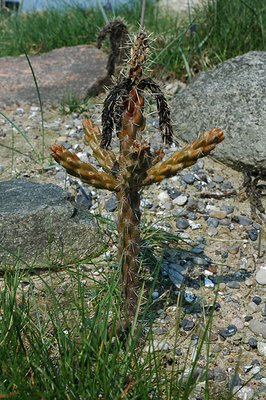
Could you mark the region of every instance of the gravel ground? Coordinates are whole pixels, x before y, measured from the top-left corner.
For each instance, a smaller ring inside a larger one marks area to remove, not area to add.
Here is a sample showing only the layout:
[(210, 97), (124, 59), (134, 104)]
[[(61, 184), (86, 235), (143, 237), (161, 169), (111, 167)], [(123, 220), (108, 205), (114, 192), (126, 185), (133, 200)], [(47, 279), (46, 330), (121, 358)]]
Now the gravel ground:
[[(162, 255), (161, 279), (152, 294), (155, 304), (159, 305), (153, 327), (154, 341), (153, 351), (162, 350), (166, 364), (182, 363), (189, 351), (189, 360), (194, 358), (204, 330), (204, 324), (213, 304), (215, 308), (212, 326), (208, 331), (210, 346), (209, 353), (210, 367), (210, 378), (219, 388), (229, 384), (237, 391), (243, 383), (249, 381), (245, 387), (238, 391), (236, 398), (245, 400), (253, 398), (261, 400), (266, 398), (266, 290), (265, 237), (260, 224), (251, 219), (249, 201), (240, 201), (243, 179), (241, 174), (208, 157), (175, 177), (144, 190), (141, 204), (146, 221), (155, 223), (156, 227), (180, 235), (187, 243), (190, 249), (170, 249)], [(28, 177), (39, 182), (52, 182), (66, 188), (90, 209), (91, 213), (99, 213), (115, 220), (116, 200), (111, 193), (93, 189), (70, 177), (48, 157), (48, 147), (55, 142), (60, 143), (78, 154), (80, 158), (92, 161), (91, 154), (83, 142), (82, 115), (74, 113), (67, 116), (60, 114), (58, 109), (47, 108), (44, 112), (45, 126), (45, 155), (44, 170), (26, 141), (4, 118), (0, 117), (0, 165), (1, 179), (17, 176)], [(7, 109), (5, 113), (24, 133), (37, 152), (41, 151), (40, 111), (38, 107), (25, 105), (24, 107)], [(161, 143), (156, 115), (153, 106), (148, 105), (147, 136), (156, 149)], [(206, 365), (206, 350), (204, 347), (197, 370), (199, 399), (204, 390), (204, 369)], [(88, 104), (88, 115), (93, 117), (95, 123), (99, 123), (103, 96)], [(176, 300), (182, 297), (182, 307), (162, 301), (167, 287), (171, 289)], [(165, 88), (169, 97), (179, 84), (173, 82)], [(113, 256), (115, 251), (112, 247), (104, 256)], [(103, 262), (95, 273), (102, 273), (104, 266)], [(175, 342), (177, 325), (179, 330), (177, 343)], [(174, 151), (173, 147), (166, 150), (166, 155)], [(12, 151), (9, 147), (14, 147), (20, 152)]]

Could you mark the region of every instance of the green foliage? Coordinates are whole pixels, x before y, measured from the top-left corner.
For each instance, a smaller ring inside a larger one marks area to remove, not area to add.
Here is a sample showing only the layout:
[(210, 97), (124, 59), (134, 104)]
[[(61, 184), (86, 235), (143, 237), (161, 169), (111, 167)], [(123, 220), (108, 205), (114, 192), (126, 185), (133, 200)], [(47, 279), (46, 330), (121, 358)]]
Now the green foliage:
[[(189, 15), (174, 13), (163, 13), (156, 4), (148, 2), (145, 17), (145, 26), (148, 32), (152, 32), (154, 40), (151, 57), (153, 66), (156, 65), (158, 69), (184, 79), (189, 79), (200, 70), (205, 69), (231, 57), (253, 50), (265, 50), (266, 26), (266, 9), (264, 0), (205, 0), (204, 6), (192, 9)], [(46, 11), (27, 14), (19, 14), (8, 17), (0, 15), (0, 56), (24, 54), (25, 52), (29, 55), (48, 51), (65, 46), (72, 46), (82, 44), (95, 43), (100, 28), (105, 24), (103, 15), (99, 8), (85, 9), (75, 6), (63, 9), (51, 9)], [(141, 2), (137, 1), (106, 12), (110, 21), (114, 16), (123, 18), (133, 31), (137, 30), (140, 19), (141, 9)]]

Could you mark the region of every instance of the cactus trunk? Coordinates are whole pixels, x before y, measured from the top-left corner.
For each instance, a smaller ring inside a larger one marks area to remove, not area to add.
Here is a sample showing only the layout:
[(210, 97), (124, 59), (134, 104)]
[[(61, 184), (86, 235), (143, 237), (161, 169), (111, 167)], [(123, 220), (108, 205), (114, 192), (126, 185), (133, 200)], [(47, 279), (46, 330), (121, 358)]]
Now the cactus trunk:
[(124, 307), (127, 319), (131, 320), (134, 316), (137, 303), (138, 276), (139, 262), (138, 264), (140, 231), (140, 221), (141, 215), (139, 207), (140, 203), (140, 196), (137, 190), (132, 189), (122, 190), (117, 193), (119, 205), (118, 222), (117, 228), (119, 237), (118, 250), (118, 259), (121, 263), (122, 267), (122, 283), (123, 297), (125, 302)]

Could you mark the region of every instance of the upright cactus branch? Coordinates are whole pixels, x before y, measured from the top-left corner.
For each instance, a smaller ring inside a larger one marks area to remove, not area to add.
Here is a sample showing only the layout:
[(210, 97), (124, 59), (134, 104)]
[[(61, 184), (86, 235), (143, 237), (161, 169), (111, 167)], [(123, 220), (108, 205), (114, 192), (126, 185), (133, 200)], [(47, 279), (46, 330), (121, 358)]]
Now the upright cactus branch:
[[(119, 206), (117, 231), (119, 235), (118, 252), (118, 258), (122, 266), (122, 284), (125, 308), (125, 316), (129, 322), (133, 319), (136, 309), (138, 295), (140, 222), (141, 218), (140, 205), (140, 192), (141, 188), (152, 184), (175, 175), (179, 171), (194, 164), (198, 159), (207, 155), (225, 138), (220, 128), (216, 128), (204, 133), (191, 144), (186, 145), (182, 150), (177, 151), (164, 161), (164, 153), (161, 148), (152, 152), (149, 143), (141, 139), (142, 133), (145, 128), (144, 107), (144, 91), (148, 90), (154, 94), (156, 99), (161, 133), (164, 142), (171, 144), (173, 140), (173, 131), (170, 118), (170, 112), (165, 98), (158, 85), (150, 78), (142, 78), (144, 65), (148, 49), (148, 39), (145, 32), (141, 30), (132, 47), (129, 74), (111, 90), (104, 103), (102, 115), (102, 132), (87, 119), (83, 123), (86, 141), (91, 148), (95, 157), (104, 171), (100, 172), (91, 164), (82, 162), (77, 156), (61, 146), (55, 145), (51, 147), (53, 157), (60, 164), (72, 175), (95, 187), (116, 192)], [(118, 154), (109, 149), (114, 131), (117, 135), (119, 140), (119, 150)]]

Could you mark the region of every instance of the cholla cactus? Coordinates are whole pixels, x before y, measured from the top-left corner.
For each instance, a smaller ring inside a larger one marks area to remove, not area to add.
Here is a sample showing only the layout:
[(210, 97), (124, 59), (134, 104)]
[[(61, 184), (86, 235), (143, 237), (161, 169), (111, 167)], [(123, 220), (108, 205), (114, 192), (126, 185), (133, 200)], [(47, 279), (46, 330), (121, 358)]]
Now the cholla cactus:
[[(169, 144), (173, 142), (173, 132), (170, 120), (170, 112), (165, 98), (157, 84), (150, 78), (142, 78), (143, 68), (148, 49), (148, 40), (145, 32), (141, 31), (137, 37), (132, 48), (129, 75), (111, 90), (104, 103), (102, 115), (102, 131), (87, 119), (83, 122), (86, 141), (91, 148), (94, 156), (102, 168), (102, 173), (89, 163), (82, 162), (75, 154), (58, 145), (51, 146), (53, 158), (66, 169), (68, 173), (95, 187), (112, 191), (116, 193), (119, 205), (117, 230), (119, 235), (118, 257), (122, 265), (122, 284), (125, 303), (126, 316), (130, 322), (133, 318), (137, 304), (139, 243), (140, 239), (140, 222), (141, 218), (140, 205), (140, 191), (142, 187), (147, 186), (173, 176), (179, 171), (196, 163), (198, 158), (206, 156), (220, 142), (225, 138), (219, 127), (203, 134), (191, 144), (176, 152), (163, 162), (164, 153), (160, 148), (153, 153), (148, 142), (141, 140), (141, 134), (145, 127), (145, 121), (143, 113), (144, 103), (144, 91), (148, 90), (155, 94), (159, 118), (159, 124), (163, 141)], [(121, 146), (118, 154), (109, 149), (114, 130), (116, 132)]]

